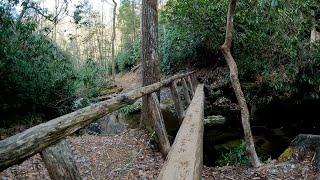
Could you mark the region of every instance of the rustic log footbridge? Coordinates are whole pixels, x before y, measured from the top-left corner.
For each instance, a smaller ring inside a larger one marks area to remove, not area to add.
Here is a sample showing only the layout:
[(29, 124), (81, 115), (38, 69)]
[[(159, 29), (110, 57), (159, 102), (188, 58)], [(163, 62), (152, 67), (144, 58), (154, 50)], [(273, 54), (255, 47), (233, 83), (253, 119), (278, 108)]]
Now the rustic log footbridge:
[[(82, 179), (76, 166), (72, 153), (68, 144), (65, 140), (65, 137), (70, 135), (93, 122), (106, 115), (128, 105), (132, 104), (137, 100), (144, 96), (149, 97), (149, 105), (153, 107), (151, 111), (154, 129), (159, 141), (161, 152), (168, 155), (160, 173), (158, 179), (168, 180), (173, 179), (201, 179), (203, 137), (204, 121), (203, 113), (204, 105), (204, 97), (203, 84), (197, 84), (193, 71), (188, 73), (175, 75), (162, 81), (121, 94), (107, 100), (99, 102), (95, 104), (35, 126), (20, 133), (0, 141), (0, 172), (11, 166), (22, 162), (35, 154), (40, 153), (51, 178), (55, 180), (66, 179)], [(159, 103), (156, 92), (165, 87), (169, 87), (179, 119), (181, 125), (177, 135), (172, 146), (168, 143), (162, 115), (160, 109)], [(183, 103), (177, 86), (177, 82), (181, 83), (185, 104)]]

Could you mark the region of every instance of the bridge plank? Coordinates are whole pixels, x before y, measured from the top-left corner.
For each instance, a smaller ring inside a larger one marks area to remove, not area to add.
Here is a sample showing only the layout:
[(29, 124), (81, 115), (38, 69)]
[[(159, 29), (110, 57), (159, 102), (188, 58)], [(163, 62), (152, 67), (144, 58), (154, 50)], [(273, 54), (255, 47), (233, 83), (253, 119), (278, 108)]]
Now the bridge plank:
[(158, 177), (159, 180), (201, 180), (201, 175), (203, 156), (203, 139), (204, 125), (203, 121), (204, 117), (204, 97), (203, 84), (198, 85), (193, 99), (188, 109), (185, 117), (169, 153), (166, 161)]

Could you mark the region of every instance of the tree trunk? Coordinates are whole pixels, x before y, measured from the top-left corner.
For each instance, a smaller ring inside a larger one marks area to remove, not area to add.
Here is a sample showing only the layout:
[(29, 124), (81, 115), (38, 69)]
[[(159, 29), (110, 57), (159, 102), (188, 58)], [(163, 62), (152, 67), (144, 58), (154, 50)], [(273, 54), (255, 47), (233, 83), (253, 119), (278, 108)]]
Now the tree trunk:
[[(152, 84), (160, 80), (160, 66), (158, 56), (158, 10), (157, 12), (158, 4), (158, 0), (142, 0), (142, 85), (145, 86)], [(141, 121), (149, 130), (152, 123), (155, 130), (156, 130), (157, 136), (165, 139), (165, 141), (159, 140), (160, 147), (166, 147), (162, 151), (162, 155), (166, 156), (168, 152), (168, 142), (166, 130), (164, 125), (160, 126), (161, 122), (158, 122), (162, 120), (154, 116), (152, 116), (153, 112), (159, 111), (156, 106), (148, 102), (152, 101), (150, 96), (144, 96), (142, 99), (142, 110)], [(153, 96), (154, 99), (159, 97)]]
[(57, 29), (58, 15), (58, 2), (59, 4), (58, 0), (55, 0), (55, 16), (54, 17), (56, 18), (53, 19), (54, 27), (53, 36), (52, 38), (56, 43), (57, 39)]
[(59, 180), (63, 179), (68, 180), (80, 180), (82, 179), (78, 170), (74, 159), (73, 154), (66, 140), (62, 140), (56, 144), (52, 146), (47, 148), (41, 152), (41, 156), (43, 160), (51, 178), (51, 179), (55, 180)]
[(242, 124), (244, 132), (248, 155), (250, 157), (252, 165), (255, 167), (259, 167), (261, 164), (256, 153), (253, 139), (249, 120), (249, 113), (245, 98), (243, 92), (242, 92), (240, 83), (238, 77), (238, 71), (236, 63), (230, 51), (230, 49), (233, 37), (232, 35), (233, 27), (233, 23), (237, 0), (231, 0), (230, 6), (228, 11), (226, 32), (225, 41), (221, 48), (230, 70), (230, 76), (231, 82), (241, 110), (241, 116)]
[[(157, 8), (158, 4), (157, 0), (142, 0), (142, 86), (146, 86), (156, 82), (160, 80), (160, 67), (158, 57), (157, 47), (158, 43), (158, 15)], [(142, 113), (141, 120), (143, 124), (147, 127), (151, 125), (151, 121), (149, 112), (150, 112), (148, 105), (148, 97), (143, 97), (142, 102)]]
[(115, 81), (116, 67), (115, 69), (116, 64), (115, 59), (115, 47), (116, 31), (116, 12), (117, 4), (115, 0), (112, 0), (114, 4), (113, 13), (113, 25), (112, 40), (112, 73), (113, 81)]
[(133, 42), (135, 42), (136, 38), (136, 29), (135, 28), (136, 24), (135, 20), (136, 16), (135, 11), (135, 0), (132, 0), (132, 6), (133, 16), (134, 14), (133, 19)]

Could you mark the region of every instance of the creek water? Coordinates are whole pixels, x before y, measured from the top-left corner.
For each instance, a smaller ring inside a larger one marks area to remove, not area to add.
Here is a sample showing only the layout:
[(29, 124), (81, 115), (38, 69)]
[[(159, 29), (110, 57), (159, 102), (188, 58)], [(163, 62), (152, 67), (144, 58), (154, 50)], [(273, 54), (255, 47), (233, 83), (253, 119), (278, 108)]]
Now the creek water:
[[(305, 101), (298, 104), (289, 102), (273, 102), (263, 106), (258, 107), (254, 107), (255, 109), (252, 114), (251, 124), (256, 148), (258, 156), (264, 159), (270, 158), (275, 159), (279, 157), (285, 149), (289, 146), (291, 141), (299, 134), (319, 134), (320, 126), (320, 101)], [(240, 116), (230, 116), (234, 118), (228, 120), (226, 124), (213, 127), (205, 127), (204, 138), (204, 164), (208, 166), (212, 166), (216, 165), (216, 160), (223, 154), (240, 145), (243, 138)]]

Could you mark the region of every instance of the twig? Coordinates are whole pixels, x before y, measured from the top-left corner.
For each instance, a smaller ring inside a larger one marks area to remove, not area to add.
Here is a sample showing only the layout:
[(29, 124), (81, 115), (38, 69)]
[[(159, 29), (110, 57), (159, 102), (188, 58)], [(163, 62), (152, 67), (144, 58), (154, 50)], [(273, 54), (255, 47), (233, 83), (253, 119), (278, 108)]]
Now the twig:
[(315, 157), (317, 153), (315, 152), (311, 160), (311, 162), (314, 162), (315, 158)]

